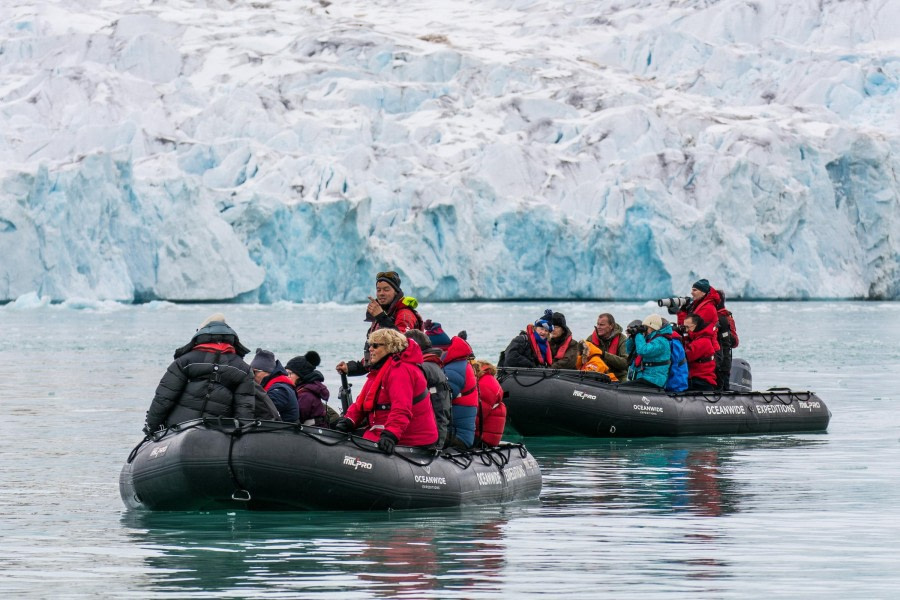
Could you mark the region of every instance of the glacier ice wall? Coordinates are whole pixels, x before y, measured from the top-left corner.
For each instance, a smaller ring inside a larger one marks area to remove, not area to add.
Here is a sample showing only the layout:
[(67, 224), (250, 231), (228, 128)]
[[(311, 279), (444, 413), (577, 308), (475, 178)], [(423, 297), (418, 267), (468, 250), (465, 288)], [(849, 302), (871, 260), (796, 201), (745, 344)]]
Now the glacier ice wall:
[(900, 3), (883, 0), (555, 2), (547, 0), (409, 1), (90, 0), (10, 0), (0, 13), (0, 301), (32, 292), (51, 298), (298, 301), (361, 300), (370, 291), (373, 272), (388, 267), (401, 271), (407, 292), (428, 299), (503, 298), (647, 298), (683, 292), (700, 276), (734, 296), (781, 298), (900, 298), (900, 93)]

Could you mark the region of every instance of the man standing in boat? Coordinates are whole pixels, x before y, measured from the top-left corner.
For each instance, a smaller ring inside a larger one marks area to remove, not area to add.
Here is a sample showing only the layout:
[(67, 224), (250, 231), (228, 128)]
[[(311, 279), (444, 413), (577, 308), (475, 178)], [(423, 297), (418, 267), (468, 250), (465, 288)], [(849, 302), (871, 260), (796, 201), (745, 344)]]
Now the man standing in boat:
[[(387, 271), (376, 274), (376, 282), (375, 297), (369, 297), (369, 302), (366, 309), (365, 321), (371, 323), (367, 333), (367, 337), (379, 329), (393, 329), (403, 333), (411, 329), (424, 330), (424, 325), (420, 316), (415, 310), (418, 304), (415, 298), (405, 296), (401, 288), (401, 279), (395, 271)], [(357, 361), (341, 361), (336, 367), (337, 372), (355, 376), (365, 374), (369, 361), (369, 347), (366, 341), (363, 360)]]

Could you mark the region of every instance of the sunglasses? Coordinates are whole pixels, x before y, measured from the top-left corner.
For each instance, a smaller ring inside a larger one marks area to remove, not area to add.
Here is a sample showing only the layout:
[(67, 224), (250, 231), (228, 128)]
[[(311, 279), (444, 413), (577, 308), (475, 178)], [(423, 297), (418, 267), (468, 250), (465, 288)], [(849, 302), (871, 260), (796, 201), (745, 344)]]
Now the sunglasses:
[(386, 344), (380, 343), (370, 343), (369, 346), (370, 348), (375, 349), (376, 349), (385, 345)]
[(392, 279), (398, 278), (398, 274), (396, 272), (392, 271), (388, 271), (386, 272), (381, 272), (377, 273), (376, 278), (377, 279), (385, 278)]

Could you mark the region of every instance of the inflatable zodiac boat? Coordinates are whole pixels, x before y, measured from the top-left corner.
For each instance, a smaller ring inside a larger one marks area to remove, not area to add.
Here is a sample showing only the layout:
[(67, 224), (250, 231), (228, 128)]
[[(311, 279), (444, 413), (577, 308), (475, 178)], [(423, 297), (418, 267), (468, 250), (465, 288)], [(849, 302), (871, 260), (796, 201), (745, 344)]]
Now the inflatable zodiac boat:
[(398, 446), (392, 456), (380, 452), (376, 444), (358, 437), (326, 429), (275, 422), (245, 421), (206, 418), (186, 422), (147, 438), (133, 450), (120, 474), (120, 494), (127, 507), (136, 509), (182, 511), (225, 509), (270, 510), (373, 510), (448, 507), (504, 503), (537, 498), (541, 490), (541, 471), (536, 461), (521, 444), (503, 444), (495, 448), (464, 452), (452, 451), (440, 453)]
[(749, 364), (736, 358), (732, 374), (733, 388), (744, 391), (666, 393), (648, 388), (624, 386), (606, 382), (605, 376), (596, 373), (547, 369), (502, 368), (498, 376), (504, 389), (509, 421), (520, 434), (528, 436), (651, 437), (815, 431), (826, 431), (832, 413), (814, 392), (775, 388), (759, 392), (750, 390)]

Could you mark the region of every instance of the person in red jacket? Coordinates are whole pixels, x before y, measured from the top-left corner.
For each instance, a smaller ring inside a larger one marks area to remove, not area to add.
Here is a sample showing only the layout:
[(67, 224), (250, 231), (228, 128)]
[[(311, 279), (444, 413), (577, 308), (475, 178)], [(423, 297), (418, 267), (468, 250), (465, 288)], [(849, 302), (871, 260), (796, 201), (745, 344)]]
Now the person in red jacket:
[(689, 381), (689, 390), (700, 391), (711, 391), (716, 389), (716, 368), (714, 344), (716, 335), (712, 324), (707, 324), (697, 313), (692, 313), (685, 317), (684, 322), (686, 333), (685, 355), (688, 363)]
[(496, 378), (497, 370), (495, 366), (488, 361), (476, 360), (471, 363), (476, 374), (479, 399), (480, 404), (478, 408), (475, 439), (476, 445), (496, 446), (500, 443), (504, 431), (507, 413), (507, 409), (503, 401), (503, 389)]
[(423, 361), (421, 349), (416, 343), (394, 329), (380, 329), (370, 334), (368, 340), (371, 359), (367, 378), (357, 399), (348, 409), (344, 417), (335, 422), (334, 428), (339, 431), (350, 432), (366, 420), (368, 424), (363, 437), (378, 443), (379, 449), (388, 454), (393, 453), (396, 444), (407, 446), (431, 446), (437, 441), (438, 432), (425, 377), (419, 366)]
[[(720, 302), (720, 295), (718, 291), (709, 284), (708, 280), (704, 279), (700, 279), (692, 285), (690, 295), (692, 300), (681, 308), (677, 315), (678, 324), (682, 325), (688, 314), (693, 313), (701, 317), (705, 323), (711, 324), (715, 327), (718, 321), (718, 306)], [(716, 349), (718, 349), (718, 343), (716, 342)]]
[[(415, 309), (419, 303), (413, 298), (407, 298), (401, 288), (401, 279), (395, 271), (387, 271), (376, 274), (375, 297), (368, 297), (369, 302), (366, 308), (365, 322), (370, 322), (367, 336), (380, 329), (394, 329), (402, 333), (412, 329), (424, 330), (424, 324), (420, 316)], [(363, 359), (359, 361), (342, 361), (335, 367), (338, 372), (353, 376), (365, 374), (369, 359), (368, 343), (364, 347)]]

